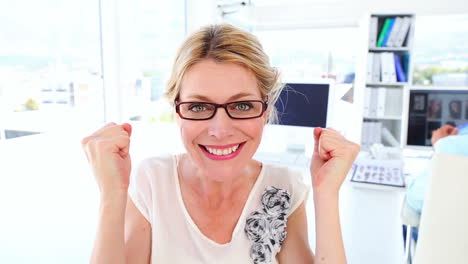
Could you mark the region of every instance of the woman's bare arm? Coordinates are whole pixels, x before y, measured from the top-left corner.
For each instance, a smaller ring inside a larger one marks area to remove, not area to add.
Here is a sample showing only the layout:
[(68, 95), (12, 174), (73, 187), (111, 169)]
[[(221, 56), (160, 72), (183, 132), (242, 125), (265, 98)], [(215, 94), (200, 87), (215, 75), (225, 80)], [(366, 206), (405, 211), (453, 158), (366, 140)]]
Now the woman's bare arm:
[(335, 263), (346, 263), (346, 259), (341, 230), (339, 215), (338, 193), (334, 194), (328, 193), (314, 193), (315, 216), (316, 228), (316, 264)]
[(101, 196), (97, 234), (90, 262), (102, 264), (149, 263), (151, 242), (151, 229), (149, 224), (128, 197), (128, 187), (130, 182), (131, 160), (129, 152), (132, 129), (131, 125), (127, 123), (120, 125), (112, 122), (107, 124), (89, 136), (82, 139), (82, 145), (100, 190)]
[(310, 248), (309, 244), (308, 235), (307, 218), (305, 206), (305, 202), (301, 202), (303, 203), (295, 210), (295, 212), (288, 217), (287, 228), (287, 236), (282, 246), (281, 251), (277, 254), (277, 258), (280, 263), (310, 264), (314, 263), (314, 255)]
[(327, 263), (340, 264), (344, 264), (347, 262), (343, 242), (339, 216), (339, 190), (357, 155), (360, 149), (359, 145), (347, 140), (335, 130), (330, 128), (324, 129), (318, 127), (314, 129), (315, 144), (311, 164), (311, 172), (315, 210), (316, 230), (316, 264), (323, 264)]
[(152, 232), (151, 225), (136, 207), (133, 202), (129, 197), (127, 200), (127, 205), (125, 223), (125, 239), (126, 255), (127, 263), (140, 263), (144, 264), (150, 263), (151, 254)]
[(151, 227), (148, 222), (135, 206), (126, 193), (112, 197), (107, 197), (102, 199), (99, 215), (99, 224), (91, 260), (91, 263), (95, 263), (104, 264), (102, 263), (122, 264), (127, 263), (146, 264), (150, 263), (151, 251)]
[(97, 233), (90, 263), (97, 264), (122, 264), (126, 263), (125, 252), (124, 227), (127, 195), (126, 192), (116, 194), (102, 197), (99, 212), (99, 220)]

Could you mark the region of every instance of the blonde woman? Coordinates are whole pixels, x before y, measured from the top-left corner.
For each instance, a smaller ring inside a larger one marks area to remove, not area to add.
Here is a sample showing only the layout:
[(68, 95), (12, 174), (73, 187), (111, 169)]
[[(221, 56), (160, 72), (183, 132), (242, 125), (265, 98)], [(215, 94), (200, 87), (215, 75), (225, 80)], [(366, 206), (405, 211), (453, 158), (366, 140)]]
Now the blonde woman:
[(91, 262), (96, 263), (332, 263), (346, 263), (339, 221), (338, 202), (338, 191), (359, 150), (359, 146), (348, 141), (332, 129), (315, 128), (314, 132), (315, 148), (310, 169), (315, 209), (316, 247), (315, 256), (308, 244), (308, 230), (305, 204), (310, 188), (303, 183), (300, 174), (287, 168), (263, 164), (252, 158), (260, 143), (265, 124), (275, 116), (274, 104), (282, 88), (277, 70), (272, 67), (258, 40), (251, 34), (229, 25), (214, 25), (202, 28), (187, 39), (178, 52), (166, 92), (167, 97), (174, 105), (177, 123), (187, 152), (181, 155), (146, 158), (132, 173), (129, 152), (131, 133), (131, 125), (110, 123), (83, 140), (83, 146), (101, 192), (101, 200), (99, 224)]

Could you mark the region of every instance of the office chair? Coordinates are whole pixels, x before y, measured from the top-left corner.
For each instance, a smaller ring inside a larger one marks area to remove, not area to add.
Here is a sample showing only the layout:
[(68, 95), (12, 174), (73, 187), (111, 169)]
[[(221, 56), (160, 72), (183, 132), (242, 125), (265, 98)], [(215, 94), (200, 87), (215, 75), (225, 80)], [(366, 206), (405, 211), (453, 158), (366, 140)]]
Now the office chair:
[(419, 225), (419, 235), (414, 258), (414, 264), (451, 263), (449, 264), (468, 263), (468, 157), (464, 156), (437, 153), (433, 157), (429, 183)]

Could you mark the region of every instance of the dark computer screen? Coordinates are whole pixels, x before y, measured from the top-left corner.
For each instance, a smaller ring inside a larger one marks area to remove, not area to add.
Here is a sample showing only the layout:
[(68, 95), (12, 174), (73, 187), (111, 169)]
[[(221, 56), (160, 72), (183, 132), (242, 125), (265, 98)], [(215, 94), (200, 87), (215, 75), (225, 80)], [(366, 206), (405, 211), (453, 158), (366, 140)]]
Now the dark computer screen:
[(468, 122), (468, 91), (454, 90), (411, 90), (410, 95), (407, 137), (406, 145), (425, 146), (431, 146), (432, 131), (444, 125), (449, 124), (454, 126), (458, 126)]
[(292, 83), (287, 83), (275, 105), (277, 107), (278, 113), (279, 124), (284, 125), (314, 127), (320, 126), (321, 127), (326, 127), (329, 92), (330, 87), (329, 84)]

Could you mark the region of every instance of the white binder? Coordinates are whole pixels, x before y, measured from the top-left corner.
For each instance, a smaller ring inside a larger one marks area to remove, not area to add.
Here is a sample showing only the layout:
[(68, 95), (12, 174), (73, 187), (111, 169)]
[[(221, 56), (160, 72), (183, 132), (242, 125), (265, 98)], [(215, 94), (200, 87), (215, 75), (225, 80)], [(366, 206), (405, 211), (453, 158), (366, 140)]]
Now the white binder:
[(381, 78), (383, 83), (393, 83), (397, 81), (396, 76), (395, 66), (394, 59), (394, 54), (389, 52), (384, 52), (380, 54), (381, 56)]
[(376, 17), (371, 17), (370, 23), (369, 38), (369, 47), (371, 48), (376, 47), (378, 34), (378, 18)]
[(387, 45), (389, 47), (396, 47), (396, 44), (399, 32), (400, 31), (403, 20), (403, 18), (399, 17), (398, 16), (395, 20), (394, 24), (390, 33), (389, 40), (388, 38)]
[(395, 46), (396, 47), (402, 47), (408, 33), (410, 27), (412, 23), (412, 21), (411, 17), (404, 17), (401, 27), (398, 33), (397, 40)]
[(373, 61), (372, 66), (373, 67), (372, 72), (373, 73), (372, 78), (372, 82), (380, 82), (381, 80), (381, 57), (379, 53), (374, 53), (372, 57), (373, 57)]
[(367, 58), (367, 77), (366, 81), (368, 82), (372, 82), (373, 80), (373, 70), (374, 56), (375, 54), (371, 52), (369, 52)]
[(384, 117), (385, 115), (385, 109), (386, 95), (386, 91), (387, 89), (383, 87), (378, 87), (380, 88), (376, 88), (377, 92), (377, 108), (376, 113), (377, 117)]

